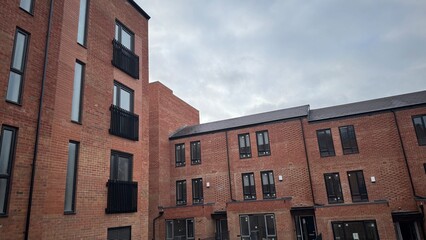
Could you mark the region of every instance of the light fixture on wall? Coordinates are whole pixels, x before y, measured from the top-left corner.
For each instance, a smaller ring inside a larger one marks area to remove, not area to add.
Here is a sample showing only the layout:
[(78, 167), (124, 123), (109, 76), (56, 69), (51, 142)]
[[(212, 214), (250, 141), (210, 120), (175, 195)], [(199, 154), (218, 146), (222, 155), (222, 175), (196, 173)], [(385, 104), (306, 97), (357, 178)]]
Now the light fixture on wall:
[(210, 186), (210, 182), (206, 182), (206, 187), (209, 188)]
[(279, 181), (283, 181), (283, 176), (281, 175), (279, 175), (278, 178)]

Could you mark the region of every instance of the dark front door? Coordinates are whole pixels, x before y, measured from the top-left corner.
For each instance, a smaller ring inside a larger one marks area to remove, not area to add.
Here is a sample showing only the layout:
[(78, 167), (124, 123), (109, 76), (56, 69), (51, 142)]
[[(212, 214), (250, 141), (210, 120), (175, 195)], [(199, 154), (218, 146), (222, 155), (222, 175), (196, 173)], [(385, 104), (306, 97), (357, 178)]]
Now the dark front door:
[(229, 238), (228, 230), (227, 219), (219, 219), (217, 220), (216, 221), (216, 240), (228, 240)]
[(316, 237), (315, 225), (314, 216), (308, 215), (310, 216), (296, 216), (296, 220), (297, 238), (299, 240), (314, 240)]

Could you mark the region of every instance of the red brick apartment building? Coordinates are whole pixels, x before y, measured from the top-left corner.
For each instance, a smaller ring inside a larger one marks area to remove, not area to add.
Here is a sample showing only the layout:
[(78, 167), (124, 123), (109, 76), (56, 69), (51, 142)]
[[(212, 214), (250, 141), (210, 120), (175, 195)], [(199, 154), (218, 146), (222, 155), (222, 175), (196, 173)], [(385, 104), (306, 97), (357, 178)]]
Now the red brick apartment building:
[(148, 73), (148, 16), (133, 0), (2, 0), (0, 10), (0, 122), (0, 239), (131, 239), (148, 239), (149, 128)]

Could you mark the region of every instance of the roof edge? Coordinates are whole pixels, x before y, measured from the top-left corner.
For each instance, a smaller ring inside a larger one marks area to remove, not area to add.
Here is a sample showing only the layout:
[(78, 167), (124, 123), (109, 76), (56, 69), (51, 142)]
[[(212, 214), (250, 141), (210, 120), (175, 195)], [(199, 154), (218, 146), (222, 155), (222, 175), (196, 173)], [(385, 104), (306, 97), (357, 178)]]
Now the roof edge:
[(143, 16), (148, 20), (151, 18), (137, 3), (133, 0), (128, 0), (129, 3)]

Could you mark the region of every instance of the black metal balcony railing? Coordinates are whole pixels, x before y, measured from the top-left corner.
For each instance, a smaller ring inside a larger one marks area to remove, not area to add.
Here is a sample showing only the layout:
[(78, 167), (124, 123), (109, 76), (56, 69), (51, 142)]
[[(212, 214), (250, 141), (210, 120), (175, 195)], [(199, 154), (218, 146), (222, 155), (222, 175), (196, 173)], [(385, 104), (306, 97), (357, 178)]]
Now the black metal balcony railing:
[(139, 116), (131, 112), (125, 110), (115, 105), (111, 105), (110, 109), (111, 113), (111, 120), (109, 132), (110, 134), (122, 137), (131, 140), (138, 141), (139, 125)]
[(139, 56), (136, 55), (130, 50), (114, 39), (112, 43), (113, 43), (113, 57), (112, 64), (118, 68), (131, 76), (136, 79), (139, 79)]
[(114, 180), (108, 180), (107, 184), (108, 190), (107, 207), (105, 210), (107, 214), (116, 213), (124, 213), (137, 212), (137, 198), (138, 186), (137, 182), (130, 182)]

